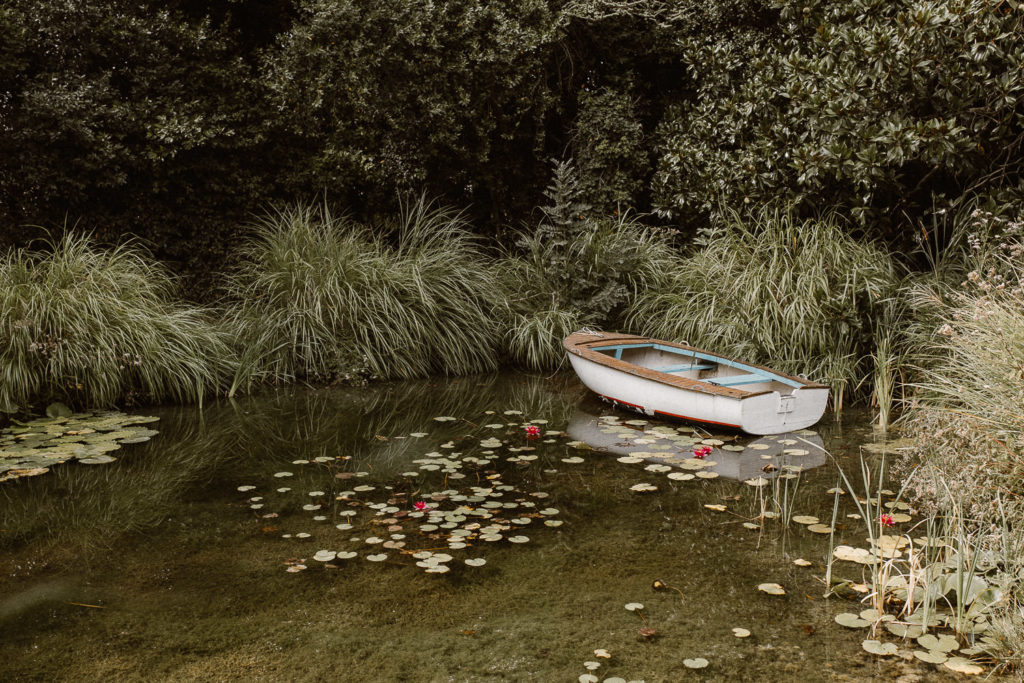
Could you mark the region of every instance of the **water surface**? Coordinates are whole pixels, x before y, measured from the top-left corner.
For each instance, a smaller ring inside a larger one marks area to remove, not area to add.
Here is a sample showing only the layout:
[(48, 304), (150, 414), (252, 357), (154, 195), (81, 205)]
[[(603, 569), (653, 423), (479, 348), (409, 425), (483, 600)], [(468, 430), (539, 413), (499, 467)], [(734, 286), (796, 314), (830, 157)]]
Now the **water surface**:
[[(62, 465), (49, 475), (6, 483), (0, 491), (0, 667), (6, 680), (117, 680), (576, 681), (588, 660), (602, 663), (595, 675), (646, 681), (836, 679), (945, 677), (940, 668), (899, 660), (882, 661), (860, 650), (866, 632), (843, 629), (831, 621), (838, 611), (860, 611), (857, 603), (822, 597), (829, 538), (767, 520), (758, 531), (742, 527), (783, 499), (792, 513), (831, 519), (836, 468), (811, 447), (797, 479), (777, 478), (799, 459), (766, 449), (717, 454), (719, 478), (676, 481), (616, 457), (650, 449), (640, 424), (606, 429), (599, 416), (615, 414), (568, 378), (502, 374), (457, 379), (384, 384), (367, 388), (293, 389), (204, 407), (155, 409), (161, 434), (146, 444), (125, 447), (110, 466)], [(418, 532), (422, 519), (400, 518), (407, 547), (384, 551), (388, 560), (371, 563), (365, 538), (390, 535), (364, 503), (377, 500), (406, 515), (418, 499), (438, 507), (455, 505), (429, 493), (485, 488), (497, 481), (510, 488), (502, 500), (535, 502), (515, 515), (557, 508), (557, 515), (534, 517), (519, 529), (529, 543), (474, 541), (453, 554), (448, 574), (426, 574), (404, 550), (428, 547), (445, 553), (445, 542)], [(841, 422), (828, 418), (815, 428), (824, 447), (847, 463), (872, 434), (864, 416), (847, 414)], [(419, 468), (427, 453), (477, 455), (494, 450), (492, 462), (460, 468), (461, 478)], [(358, 557), (328, 566), (312, 559), (316, 550), (358, 548)], [(840, 526), (837, 541), (863, 543), (861, 528)], [(543, 439), (526, 440), (523, 423), (542, 419)], [(784, 585), (787, 595), (774, 597), (756, 590), (765, 581)], [(771, 481), (759, 489), (737, 481), (753, 472)], [(352, 530), (335, 529), (345, 510), (355, 510)], [(580, 450), (569, 443), (582, 439), (613, 452)], [(684, 658), (707, 658), (707, 669), (686, 669)], [(658, 489), (641, 495), (629, 488), (645, 481)], [(375, 487), (353, 497), (335, 498), (357, 486)], [(482, 567), (466, 567), (465, 557), (486, 558)], [(493, 437), (505, 443), (489, 450), (479, 443)], [(860, 569), (842, 568), (850, 579), (861, 579)], [(639, 613), (623, 609), (631, 601), (645, 605)], [(751, 631), (749, 638), (733, 637), (736, 626)], [(655, 579), (679, 589), (655, 591)], [(595, 658), (594, 649), (607, 649), (612, 659)], [(657, 632), (648, 639), (637, 633), (644, 626)]]

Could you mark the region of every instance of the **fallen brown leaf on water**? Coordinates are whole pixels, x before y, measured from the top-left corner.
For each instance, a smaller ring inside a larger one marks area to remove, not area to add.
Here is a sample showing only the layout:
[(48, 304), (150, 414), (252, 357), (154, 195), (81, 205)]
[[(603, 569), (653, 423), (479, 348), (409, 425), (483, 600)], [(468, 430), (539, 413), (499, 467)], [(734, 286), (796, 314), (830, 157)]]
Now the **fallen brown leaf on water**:
[(274, 526), (266, 526), (262, 527), (262, 532), (265, 533), (270, 533), (278, 531), (278, 527)]

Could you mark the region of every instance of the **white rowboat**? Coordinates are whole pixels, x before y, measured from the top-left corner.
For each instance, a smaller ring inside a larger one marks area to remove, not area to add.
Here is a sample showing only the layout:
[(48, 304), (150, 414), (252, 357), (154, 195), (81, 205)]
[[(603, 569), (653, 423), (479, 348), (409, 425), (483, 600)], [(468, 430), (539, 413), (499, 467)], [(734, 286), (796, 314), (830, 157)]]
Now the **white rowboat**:
[(754, 435), (777, 434), (809, 427), (820, 419), (826, 407), (829, 391), (827, 386), (681, 344), (633, 335), (585, 330), (569, 335), (563, 343), (573, 367), (583, 384), (607, 401), (649, 416), (659, 416), (738, 429)]

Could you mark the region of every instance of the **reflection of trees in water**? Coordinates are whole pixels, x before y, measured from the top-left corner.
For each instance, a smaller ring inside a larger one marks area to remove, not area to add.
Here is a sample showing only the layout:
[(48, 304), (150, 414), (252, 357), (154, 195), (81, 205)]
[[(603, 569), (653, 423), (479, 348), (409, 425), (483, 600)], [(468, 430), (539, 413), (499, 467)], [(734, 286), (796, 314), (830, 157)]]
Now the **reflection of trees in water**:
[[(368, 387), (319, 390), (292, 389), (242, 400), (217, 402), (201, 410), (194, 407), (175, 407), (156, 410), (162, 420), (153, 426), (162, 432), (144, 446), (128, 446), (114, 453), (120, 461), (110, 465), (89, 466), (73, 463), (57, 466), (47, 475), (0, 485), (0, 518), (5, 531), (0, 536), (0, 549), (44, 541), (85, 550), (86, 546), (103, 547), (125, 532), (135, 532), (159, 524), (201, 486), (222, 476), (234, 483), (241, 474), (267, 463), (322, 456), (351, 455), (356, 462), (370, 458), (379, 467), (396, 466), (424, 453), (424, 441), (392, 438), (414, 432), (453, 431), (432, 419), (444, 414), (481, 424), (486, 421), (520, 421), (500, 414), (507, 409), (521, 410), (526, 417), (548, 419), (553, 429), (563, 429), (580, 392), (577, 384), (563, 376), (548, 380), (542, 377), (517, 374), (491, 374), (478, 376), (381, 384)], [(485, 416), (484, 410), (495, 410), (499, 416)]]

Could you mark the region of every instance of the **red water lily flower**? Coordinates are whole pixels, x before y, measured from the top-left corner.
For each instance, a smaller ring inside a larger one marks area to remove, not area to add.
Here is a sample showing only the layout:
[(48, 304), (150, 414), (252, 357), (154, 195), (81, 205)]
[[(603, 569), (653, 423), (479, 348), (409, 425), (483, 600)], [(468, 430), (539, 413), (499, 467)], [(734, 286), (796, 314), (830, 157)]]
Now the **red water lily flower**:
[(415, 509), (421, 511), (429, 509), (430, 506), (424, 501), (417, 501), (413, 504)]
[(541, 435), (540, 428), (534, 425), (530, 425), (525, 427), (526, 435), (528, 439), (532, 439), (539, 438)]
[(879, 520), (883, 526), (893, 526), (895, 523), (892, 515), (888, 514), (884, 514), (879, 517)]
[(703, 446), (694, 449), (693, 454), (695, 458), (699, 459), (703, 459), (711, 453), (712, 449), (708, 446)]

